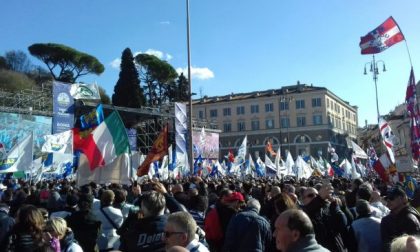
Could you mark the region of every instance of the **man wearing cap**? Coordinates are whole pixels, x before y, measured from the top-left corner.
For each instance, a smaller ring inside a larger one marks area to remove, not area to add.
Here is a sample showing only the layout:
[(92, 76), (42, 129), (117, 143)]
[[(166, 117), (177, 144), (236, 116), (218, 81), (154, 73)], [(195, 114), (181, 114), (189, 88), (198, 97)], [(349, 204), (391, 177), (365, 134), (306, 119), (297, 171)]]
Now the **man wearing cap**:
[(407, 234), (410, 235), (415, 234), (419, 234), (420, 230), (420, 215), (417, 210), (410, 206), (409, 207), (408, 198), (404, 190), (400, 187), (396, 187), (389, 191), (386, 197), (387, 207), (391, 210), (390, 214), (383, 218), (381, 222), (381, 235), (385, 252), (390, 250), (390, 245), (393, 239), (403, 234)]
[(210, 251), (218, 252), (222, 250), (224, 239), (228, 224), (230, 220), (239, 210), (244, 201), (244, 197), (241, 193), (222, 190), (222, 195), (224, 194), (216, 204), (215, 207), (210, 210), (207, 215), (204, 222), (204, 228), (206, 235), (206, 239), (210, 247)]

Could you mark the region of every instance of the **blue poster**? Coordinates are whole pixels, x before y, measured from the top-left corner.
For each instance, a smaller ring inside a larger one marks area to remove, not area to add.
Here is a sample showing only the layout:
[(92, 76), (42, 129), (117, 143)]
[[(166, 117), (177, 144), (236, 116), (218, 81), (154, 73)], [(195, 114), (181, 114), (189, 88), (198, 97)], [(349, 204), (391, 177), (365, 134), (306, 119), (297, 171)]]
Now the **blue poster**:
[(72, 129), (74, 125), (74, 99), (70, 94), (70, 90), (71, 84), (64, 83), (55, 81), (53, 84), (53, 110), (52, 129), (52, 133), (54, 134), (66, 131)]

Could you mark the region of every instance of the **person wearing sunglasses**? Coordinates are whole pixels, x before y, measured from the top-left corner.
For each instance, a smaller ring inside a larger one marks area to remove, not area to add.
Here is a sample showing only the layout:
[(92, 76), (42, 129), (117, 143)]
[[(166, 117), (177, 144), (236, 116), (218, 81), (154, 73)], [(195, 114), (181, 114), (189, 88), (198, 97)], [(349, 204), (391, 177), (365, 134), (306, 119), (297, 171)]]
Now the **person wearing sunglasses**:
[(404, 234), (413, 235), (418, 235), (420, 232), (420, 215), (415, 208), (410, 206), (406, 192), (401, 188), (397, 186), (388, 192), (386, 197), (387, 207), (391, 210), (390, 214), (382, 218), (381, 225), (381, 234), (384, 246), (384, 251), (390, 251), (390, 245), (393, 239)]

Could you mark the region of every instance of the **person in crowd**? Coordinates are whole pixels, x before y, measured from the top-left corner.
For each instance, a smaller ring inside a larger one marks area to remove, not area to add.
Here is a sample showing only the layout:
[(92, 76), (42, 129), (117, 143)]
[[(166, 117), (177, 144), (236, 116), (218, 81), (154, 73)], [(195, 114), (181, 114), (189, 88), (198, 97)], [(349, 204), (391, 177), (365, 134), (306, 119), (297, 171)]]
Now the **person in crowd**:
[(238, 192), (233, 192), (228, 189), (221, 191), (221, 198), (216, 204), (214, 208), (211, 208), (205, 218), (204, 226), (204, 230), (206, 234), (206, 241), (209, 243), (210, 251), (214, 252), (221, 251), (222, 249), (228, 224), (230, 220), (239, 210), (241, 205), (244, 201), (244, 198), (242, 194)]
[(66, 204), (63, 210), (51, 213), (50, 217), (58, 217), (65, 218), (70, 215), (76, 212), (78, 204), (79, 198), (76, 194), (68, 194), (66, 200)]
[(373, 190), (371, 195), (370, 204), (372, 206), (377, 208), (382, 213), (382, 217), (384, 217), (389, 214), (390, 211), (389, 208), (384, 205), (380, 192), (376, 190)]
[(79, 198), (79, 210), (74, 213), (66, 218), (67, 223), (69, 227), (73, 230), (75, 238), (84, 251), (98, 252), (99, 248), (97, 244), (97, 240), (99, 236), (101, 228), (101, 221), (92, 213), (93, 197), (91, 194), (81, 194)]
[(177, 183), (172, 186), (171, 191), (172, 195), (174, 196), (177, 201), (186, 207), (189, 207), (189, 199), (190, 201), (188, 194), (184, 192), (183, 184)]
[(392, 241), (390, 251), (393, 252), (416, 252), (420, 251), (420, 240), (418, 237), (414, 236), (407, 235), (403, 235), (396, 238)]
[(9, 215), (10, 206), (4, 203), (0, 203), (0, 251), (6, 251), (6, 249), (9, 243), (9, 240), (12, 229), (15, 223), (15, 220), (11, 217)]
[(115, 195), (115, 199), (113, 204), (113, 208), (114, 207), (121, 210), (123, 217), (124, 220), (127, 219), (127, 218), (131, 211), (134, 211), (134, 206), (131, 204), (127, 203), (126, 199), (127, 195), (127, 191), (123, 189), (117, 189), (115, 190), (114, 191)]
[(123, 224), (124, 230), (119, 230), (121, 241), (120, 250), (125, 252), (144, 251), (165, 251), (165, 244), (163, 240), (164, 234), (164, 228), (166, 224), (168, 215), (164, 214), (166, 202), (164, 195), (162, 193), (155, 191), (151, 191), (147, 192), (144, 192), (140, 198), (141, 206), (136, 219), (127, 219), (124, 226)]
[(191, 215), (187, 212), (176, 212), (169, 215), (164, 229), (164, 239), (165, 245), (167, 250), (174, 246), (180, 246), (185, 247), (188, 251), (193, 252), (207, 252), (209, 251), (207, 247), (201, 243), (200, 243), (196, 234), (197, 228), (196, 222)]
[(305, 190), (303, 194), (303, 202), (304, 206), (303, 209), (309, 217), (313, 224), (317, 242), (326, 248), (332, 251), (347, 251), (344, 243), (343, 236), (347, 234), (347, 220), (344, 213), (340, 209), (338, 200), (332, 196), (333, 188), (330, 183), (325, 183), (321, 186), (319, 194), (315, 188), (310, 187)]
[(420, 215), (415, 208), (411, 207), (408, 202), (408, 198), (404, 190), (397, 186), (388, 192), (387, 197), (386, 195), (387, 206), (390, 210), (390, 214), (382, 218), (381, 225), (381, 235), (383, 243), (383, 251), (390, 251), (390, 245), (393, 239), (404, 234), (413, 235), (420, 233)]
[(58, 239), (59, 241), (60, 247), (60, 251), (63, 252), (83, 252), (83, 249), (82, 249), (74, 238), (74, 235), (72, 231), (67, 227), (67, 223), (66, 222), (63, 218), (59, 217), (52, 217), (51, 219), (47, 221), (45, 227), (45, 231), (49, 237), (53, 238), (54, 237)]
[(193, 196), (191, 196), (190, 201), (188, 212), (192, 215), (198, 226), (202, 229), (204, 229), (204, 226), (205, 212), (208, 206), (206, 205), (208, 204), (204, 196), (198, 195), (198, 191), (197, 190), (197, 194)]
[(116, 231), (122, 225), (123, 221), (123, 216), (121, 210), (113, 207), (112, 205), (116, 196), (112, 190), (104, 190), (101, 195), (101, 208), (95, 214), (102, 224), (101, 227), (101, 232), (98, 241), (98, 245), (100, 250), (118, 249), (120, 242), (119, 236)]
[(315, 240), (314, 228), (310, 219), (306, 213), (301, 210), (295, 209), (290, 209), (283, 212), (277, 219), (275, 223), (275, 231), (273, 235), (276, 240), (276, 244), (277, 248), (283, 252), (291, 252), (308, 251), (325, 252), (330, 251), (319, 244), (318, 244), (316, 238)]
[(16, 218), (16, 223), (13, 228), (9, 239), (10, 243), (8, 247), (10, 251), (29, 252), (40, 252), (44, 251), (47, 245), (44, 241), (43, 237), (44, 219), (42, 214), (39, 209), (32, 205), (24, 205), (18, 210)]
[(272, 234), (270, 224), (265, 218), (259, 215), (259, 213), (261, 206), (257, 199), (250, 199), (247, 203), (245, 210), (232, 217), (226, 231), (223, 251), (265, 251), (269, 246), (272, 239)]
[(138, 198), (141, 194), (142, 193), (141, 186), (136, 182), (138, 181), (134, 181), (129, 192), (127, 196), (127, 201), (129, 204), (136, 205), (137, 203)]
[(381, 221), (379, 218), (372, 216), (372, 212), (371, 207), (368, 201), (364, 200), (358, 200), (356, 203), (356, 209), (358, 216), (356, 220), (352, 223), (349, 231), (348, 240), (348, 247), (349, 251), (382, 251), (382, 241), (380, 233), (380, 225)]

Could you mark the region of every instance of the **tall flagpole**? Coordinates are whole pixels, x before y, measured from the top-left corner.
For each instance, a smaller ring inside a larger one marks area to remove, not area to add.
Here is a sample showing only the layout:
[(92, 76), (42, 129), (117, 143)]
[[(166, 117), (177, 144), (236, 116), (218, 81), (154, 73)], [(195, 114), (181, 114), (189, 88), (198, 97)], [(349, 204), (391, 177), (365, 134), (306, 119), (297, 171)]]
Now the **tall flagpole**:
[(186, 0), (186, 4), (187, 24), (187, 42), (188, 64), (188, 78), (189, 94), (188, 92), (189, 100), (189, 133), (188, 142), (189, 162), (191, 174), (193, 174), (194, 165), (193, 154), (193, 143), (192, 138), (193, 132), (192, 134), (193, 129), (192, 118), (192, 95), (191, 74), (191, 65), (190, 44), (190, 31), (189, 10), (189, 0)]

